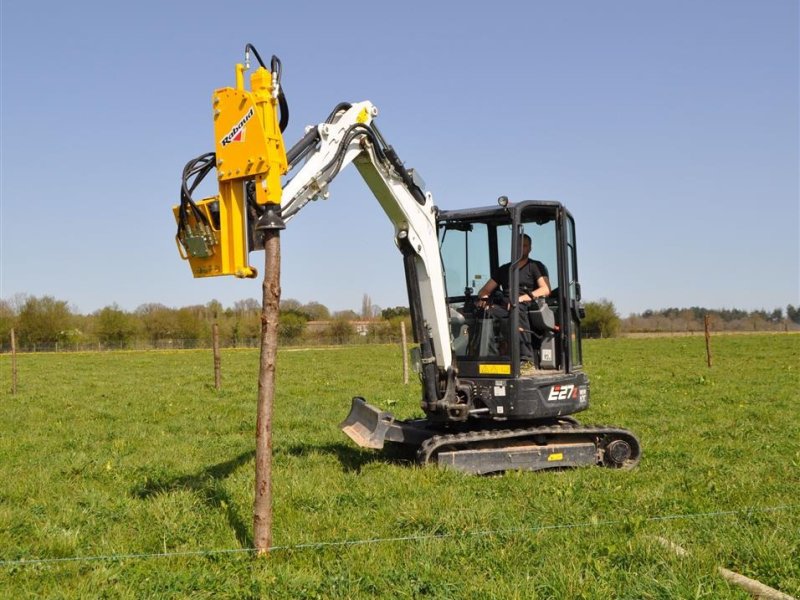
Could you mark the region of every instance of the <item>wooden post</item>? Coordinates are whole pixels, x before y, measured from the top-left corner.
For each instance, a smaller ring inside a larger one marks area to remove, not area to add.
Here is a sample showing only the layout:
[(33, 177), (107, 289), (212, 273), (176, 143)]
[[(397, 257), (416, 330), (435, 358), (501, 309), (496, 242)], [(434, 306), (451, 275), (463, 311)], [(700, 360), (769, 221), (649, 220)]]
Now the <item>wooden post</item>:
[(407, 338), (406, 333), (405, 322), (401, 320), (401, 345), (402, 353), (403, 375), (403, 383), (408, 384), (409, 377), (408, 368)]
[(280, 296), (280, 234), (278, 229), (268, 229), (265, 235), (265, 271), (263, 287), (261, 326), (261, 341), (256, 434), (256, 471), (254, 513), (254, 545), (258, 556), (267, 555), (272, 542), (272, 418), (275, 383), (277, 347), (277, 332)]
[(213, 357), (214, 367), (215, 389), (220, 391), (221, 387), (221, 361), (219, 345), (219, 337), (218, 324), (215, 322), (212, 327), (212, 335)]
[(707, 363), (709, 368), (713, 367), (712, 366), (712, 357), (710, 343), (710, 315), (706, 314), (704, 317), (704, 321), (705, 337), (707, 356)]
[[(765, 585), (758, 581), (747, 577), (719, 566), (717, 570), (720, 575), (729, 582), (739, 586), (756, 598), (768, 600), (795, 600), (794, 598), (775, 589)], [(661, 537), (655, 537), (654, 539), (666, 548), (672, 551), (679, 557), (691, 557), (685, 549), (665, 538)]]
[(15, 331), (12, 327), (10, 334), (11, 338), (11, 358), (12, 380), (11, 393), (12, 395), (16, 394), (17, 386), (17, 373), (16, 350), (16, 342)]
[(794, 600), (793, 597), (768, 586), (756, 580), (751, 579), (740, 574), (729, 570), (722, 567), (718, 567), (718, 571), (722, 577), (729, 582), (739, 586), (754, 597), (767, 600)]

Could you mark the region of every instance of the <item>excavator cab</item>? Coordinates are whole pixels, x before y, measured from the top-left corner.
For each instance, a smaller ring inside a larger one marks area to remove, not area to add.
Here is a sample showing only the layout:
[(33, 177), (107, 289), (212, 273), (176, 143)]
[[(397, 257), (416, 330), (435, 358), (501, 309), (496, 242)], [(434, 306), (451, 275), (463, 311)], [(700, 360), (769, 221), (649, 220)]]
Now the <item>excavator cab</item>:
[[(440, 252), (443, 265), (458, 401), (467, 407), (467, 416), (452, 410), (449, 421), (436, 420), (430, 413), (426, 419), (402, 421), (354, 397), (350, 414), (340, 427), (362, 447), (383, 448), (385, 441), (417, 448), (417, 461), (422, 464), (434, 463), (475, 475), (510, 470), (535, 470), (593, 465), (631, 469), (640, 459), (640, 443), (631, 431), (615, 427), (583, 425), (570, 416), (589, 407), (589, 381), (582, 367), (581, 320), (584, 316), (577, 266), (575, 222), (562, 204), (550, 201), (526, 201), (511, 205), (504, 201), (497, 207), (442, 211), (437, 216)], [(521, 257), (523, 233), (533, 238), (531, 259), (542, 263), (552, 293), (535, 303), (518, 302), (521, 290), (518, 268), (509, 270), (508, 289), (492, 300), (504, 307), (498, 318), (478, 303), (478, 292), (503, 264), (516, 264)], [(531, 372), (521, 366), (519, 338), (526, 334), (533, 338), (536, 368)], [(524, 309), (528, 319), (519, 318)]]
[[(460, 377), (511, 376), (519, 377), (522, 372), (519, 339), (528, 335), (534, 350), (534, 376), (566, 375), (581, 369), (582, 357), (580, 321), (583, 315), (578, 278), (574, 220), (567, 210), (558, 202), (526, 201), (514, 205), (440, 212), (438, 220), (440, 250), (443, 261), (454, 351)], [(547, 277), (551, 291), (549, 297), (525, 305), (514, 301), (527, 291), (520, 284), (517, 269), (510, 269), (508, 290), (496, 290), (488, 302), (508, 309), (507, 316), (499, 317), (478, 305), (478, 292), (503, 264), (516, 263), (521, 257), (521, 238), (524, 233), (533, 239), (533, 250), (528, 258), (537, 262), (541, 273)], [(520, 310), (529, 313), (523, 319)]]

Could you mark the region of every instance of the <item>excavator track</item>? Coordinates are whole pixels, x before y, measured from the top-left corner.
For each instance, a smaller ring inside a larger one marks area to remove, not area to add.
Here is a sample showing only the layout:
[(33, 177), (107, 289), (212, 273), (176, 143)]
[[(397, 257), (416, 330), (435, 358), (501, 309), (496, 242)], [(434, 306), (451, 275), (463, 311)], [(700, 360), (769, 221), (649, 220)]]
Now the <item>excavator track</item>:
[(436, 464), (471, 474), (485, 474), (513, 470), (535, 470), (593, 465), (626, 469), (634, 468), (641, 458), (640, 442), (630, 430), (615, 427), (599, 425), (583, 425), (568, 417), (557, 424), (505, 430), (478, 430), (452, 434), (434, 435), (423, 442), (417, 453), (418, 464)]

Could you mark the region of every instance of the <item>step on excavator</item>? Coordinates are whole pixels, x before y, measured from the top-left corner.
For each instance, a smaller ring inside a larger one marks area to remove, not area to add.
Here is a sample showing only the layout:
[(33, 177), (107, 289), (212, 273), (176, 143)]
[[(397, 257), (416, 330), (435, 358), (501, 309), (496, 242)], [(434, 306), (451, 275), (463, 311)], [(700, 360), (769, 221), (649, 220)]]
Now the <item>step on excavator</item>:
[[(404, 265), (414, 343), (412, 357), (421, 381), (423, 418), (401, 420), (355, 396), (341, 428), (360, 447), (378, 449), (397, 443), (416, 453), (419, 464), (434, 464), (473, 474), (597, 465), (613, 468), (632, 468), (640, 461), (640, 442), (631, 431), (613, 426), (580, 424), (572, 415), (589, 408), (590, 384), (582, 363), (581, 321), (584, 316), (579, 279), (575, 220), (563, 204), (553, 201), (526, 200), (513, 203), (503, 196), (492, 206), (440, 211), (416, 170), (406, 167), (376, 125), (378, 110), (370, 101), (338, 103), (323, 122), (309, 128), (298, 142), (286, 151), (282, 134), (288, 122), (288, 106), (281, 83), (281, 61), (273, 55), (269, 69), (251, 43), (245, 48), (245, 63), (235, 65), (235, 86), (213, 91), (215, 149), (188, 162), (183, 173), (180, 204), (173, 207), (178, 249), (196, 277), (231, 275), (242, 278), (257, 276), (248, 259), (250, 252), (262, 249), (265, 231), (284, 228), (311, 201), (329, 197), (328, 184), (352, 163), (394, 226), (394, 239)], [(519, 276), (525, 235), (535, 240), (536, 254), (550, 294), (525, 303), (521, 299), (531, 295)], [(477, 295), (503, 264), (510, 264), (505, 290), (495, 289), (489, 299)], [(196, 200), (191, 195), (205, 176), (216, 168), (219, 194)], [(530, 363), (523, 360), (520, 340), (527, 335), (534, 354)], [(251, 51), (259, 64), (250, 75), (249, 90), (244, 83)]]

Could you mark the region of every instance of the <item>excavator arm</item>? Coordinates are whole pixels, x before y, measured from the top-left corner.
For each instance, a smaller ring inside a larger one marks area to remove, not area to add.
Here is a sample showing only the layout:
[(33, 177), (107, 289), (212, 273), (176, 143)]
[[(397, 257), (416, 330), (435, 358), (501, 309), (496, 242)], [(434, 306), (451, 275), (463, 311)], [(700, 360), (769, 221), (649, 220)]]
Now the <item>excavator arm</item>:
[(328, 196), (328, 184), (352, 162), (395, 228), (395, 243), (403, 254), (413, 257), (415, 277), (409, 282), (409, 290), (417, 289), (418, 298), (409, 298), (412, 308), (417, 303), (424, 331), (414, 332), (431, 339), (436, 363), (443, 371), (451, 367), (452, 353), (450, 346), (445, 288), (436, 227), (436, 211), (431, 194), (423, 191), (421, 182), (403, 166), (393, 149), (386, 144), (373, 121), (379, 110), (369, 102), (341, 105), (328, 121), (312, 128), (316, 135), (307, 135), (289, 152), (292, 156), (307, 152), (307, 160), (283, 187), (284, 207), (282, 213), (286, 223), (312, 200)]
[(448, 307), (436, 226), (436, 211), (431, 194), (424, 191), (421, 181), (403, 165), (393, 148), (387, 143), (373, 122), (379, 111), (372, 103), (366, 101), (353, 104), (339, 104), (326, 121), (308, 130), (304, 138), (287, 153), (290, 169), (301, 160), (306, 160), (283, 188), (284, 205), (282, 213), (285, 221), (289, 221), (312, 200), (327, 196), (329, 183), (352, 162), (394, 226), (395, 242), (403, 257), (415, 341), (419, 342), (424, 384), (424, 407), (429, 414), (443, 413), (456, 411), (455, 379), (453, 369)]

